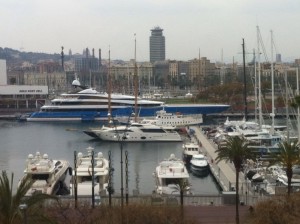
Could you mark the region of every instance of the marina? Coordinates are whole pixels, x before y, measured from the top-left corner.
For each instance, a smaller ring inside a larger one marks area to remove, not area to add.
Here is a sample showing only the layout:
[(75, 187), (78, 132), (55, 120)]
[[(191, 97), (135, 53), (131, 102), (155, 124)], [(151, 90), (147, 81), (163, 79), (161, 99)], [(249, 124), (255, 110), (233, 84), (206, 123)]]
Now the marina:
[[(30, 122), (0, 121), (1, 154), (0, 163), (0, 169), (13, 172), (17, 181), (23, 176), (23, 167), (28, 154), (37, 151), (46, 152), (53, 157), (70, 161), (72, 168), (74, 163), (74, 151), (81, 152), (90, 146), (95, 149), (95, 154), (102, 152), (104, 157), (108, 158), (108, 152), (111, 151), (112, 157), (112, 167), (114, 168), (113, 177), (113, 184), (116, 196), (120, 195), (120, 148), (121, 146), (119, 142), (105, 142), (94, 140), (82, 132), (89, 127), (96, 127), (100, 126), (98, 122), (86, 123), (82, 123), (64, 122), (58, 123), (42, 122)], [(129, 195), (133, 195), (133, 192), (139, 192), (139, 194), (151, 194), (155, 188), (155, 181), (153, 175), (155, 168), (160, 161), (167, 158), (173, 153), (180, 159), (182, 155), (182, 142), (159, 143), (155, 142), (149, 143), (144, 142), (142, 143), (123, 143), (123, 149), (124, 155), (123, 159), (125, 165), (125, 151), (128, 151), (128, 189)], [(220, 193), (218, 185), (216, 185), (214, 178), (210, 175), (201, 179), (190, 174), (191, 189), (194, 194), (207, 195), (219, 195)], [(69, 183), (70, 176), (67, 176), (66, 183)], [(21, 166), (16, 165), (21, 163)]]
[[(28, 154), (34, 149), (44, 150), (61, 159), (68, 160), (74, 169), (74, 151), (81, 152), (86, 148), (91, 147), (95, 149), (95, 155), (101, 152), (104, 157), (108, 158), (108, 154), (111, 153), (111, 160), (110, 164), (114, 171), (111, 177), (111, 183), (114, 190), (114, 203), (120, 203), (121, 189), (122, 185), (131, 199), (129, 199), (137, 202), (142, 200), (151, 201), (151, 196), (156, 190), (156, 181), (153, 173), (158, 163), (168, 158), (173, 154), (178, 158), (182, 158), (184, 150), (182, 142), (108, 142), (91, 139), (82, 132), (88, 128), (95, 128), (99, 127), (99, 122), (86, 123), (60, 122), (62, 123), (36, 122), (0, 121), (0, 137), (4, 140), (1, 153), (0, 168), (14, 172), (16, 178), (20, 179), (23, 172), (14, 165), (24, 163), (24, 154)], [(222, 161), (218, 163), (215, 162), (216, 155), (215, 151), (218, 146), (206, 133), (204, 126), (188, 126), (187, 131), (191, 136), (182, 136), (186, 143), (190, 141), (199, 144), (197, 150), (204, 154), (208, 162), (210, 172), (206, 175), (196, 175), (188, 168), (189, 176), (190, 194), (185, 196), (185, 204), (230, 204), (234, 204), (235, 186), (235, 170), (233, 164)], [(257, 184), (249, 179), (241, 171), (239, 181), (239, 190), (241, 203), (252, 204), (259, 200), (274, 194), (285, 186), (276, 185), (274, 177), (270, 179), (271, 175), (265, 172), (266, 180), (271, 180), (274, 182), (259, 181)], [(121, 181), (121, 170), (120, 165), (123, 160), (124, 165), (123, 169), (124, 179)], [(167, 197), (163, 194), (160, 202), (167, 203)], [(68, 184), (71, 178), (67, 176), (66, 183)], [(103, 196), (103, 201), (107, 201), (107, 196)], [(124, 154), (121, 158), (121, 150)], [(178, 195), (172, 195), (172, 197), (178, 197)], [(105, 188), (102, 187), (102, 193)]]

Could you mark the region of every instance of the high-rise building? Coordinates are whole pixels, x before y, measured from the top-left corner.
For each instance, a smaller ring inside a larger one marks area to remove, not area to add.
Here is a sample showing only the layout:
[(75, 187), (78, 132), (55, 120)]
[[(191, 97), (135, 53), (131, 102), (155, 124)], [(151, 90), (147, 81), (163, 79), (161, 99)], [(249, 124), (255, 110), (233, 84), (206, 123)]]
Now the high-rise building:
[(159, 28), (161, 27), (156, 27), (152, 29), (151, 28), (150, 45), (150, 62), (154, 63), (156, 61), (164, 61), (165, 59), (165, 38), (163, 35), (163, 29)]
[(276, 54), (276, 63), (281, 63), (281, 54)]

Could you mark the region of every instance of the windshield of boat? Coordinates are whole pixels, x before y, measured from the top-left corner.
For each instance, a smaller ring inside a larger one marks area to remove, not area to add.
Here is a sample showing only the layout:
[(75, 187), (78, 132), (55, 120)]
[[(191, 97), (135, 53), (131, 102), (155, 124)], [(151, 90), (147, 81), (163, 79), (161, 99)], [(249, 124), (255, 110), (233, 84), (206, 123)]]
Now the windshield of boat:
[(48, 180), (49, 176), (49, 174), (32, 174), (32, 179), (35, 180)]
[(175, 184), (175, 185), (179, 183), (180, 183), (180, 181), (184, 178), (163, 178), (162, 180), (162, 184), (166, 186), (171, 184)]
[(194, 156), (193, 160), (205, 160), (204, 157), (199, 157), (197, 158), (198, 157), (195, 158)]

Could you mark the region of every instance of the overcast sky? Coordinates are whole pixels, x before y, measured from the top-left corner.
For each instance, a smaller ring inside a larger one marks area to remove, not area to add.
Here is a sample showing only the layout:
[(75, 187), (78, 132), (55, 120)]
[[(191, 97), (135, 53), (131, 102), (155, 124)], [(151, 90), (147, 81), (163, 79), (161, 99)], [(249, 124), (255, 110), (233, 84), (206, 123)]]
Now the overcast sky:
[[(149, 61), (149, 38), (152, 28), (160, 26), (166, 39), (166, 59), (187, 60), (198, 58), (200, 48), (200, 57), (206, 57), (212, 61), (221, 61), (222, 55), (225, 62), (230, 62), (234, 59), (238, 61), (242, 61), (242, 39), (245, 38), (246, 52), (252, 53), (254, 48), (257, 49), (257, 31), (255, 27), (259, 27), (265, 49), (271, 59), (271, 49), (270, 45), (271, 39), (270, 30), (272, 30), (275, 43), (274, 58), (276, 53), (281, 53), (283, 61), (292, 61), (296, 58), (300, 58), (300, 0), (294, 0), (104, 0), (0, 0), (0, 47), (7, 47), (30, 52), (60, 53), (62, 45), (65, 49), (65, 54), (71, 49), (73, 53), (81, 53), (84, 48), (102, 49), (102, 58), (108, 58), (109, 45), (111, 50), (111, 59), (117, 59), (128, 60), (134, 58), (134, 33), (136, 33), (137, 49), (137, 61)], [(247, 61), (253, 57), (249, 53)]]

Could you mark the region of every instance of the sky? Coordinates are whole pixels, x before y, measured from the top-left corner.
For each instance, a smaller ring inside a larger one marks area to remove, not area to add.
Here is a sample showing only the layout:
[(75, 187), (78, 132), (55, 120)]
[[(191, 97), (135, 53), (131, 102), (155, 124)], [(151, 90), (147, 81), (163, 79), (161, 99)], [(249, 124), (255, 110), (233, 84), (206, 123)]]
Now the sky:
[(300, 0), (125, 0), (7, 0), (0, 0), (0, 47), (6, 47), (28, 52), (60, 53), (63, 45), (65, 54), (71, 49), (73, 54), (82, 52), (86, 47), (90, 49), (94, 48), (96, 53), (101, 48), (103, 59), (108, 59), (110, 49), (110, 59), (130, 60), (134, 58), (135, 41), (136, 37), (136, 61), (149, 61), (149, 38), (151, 34), (150, 30), (157, 26), (162, 27), (166, 42), (166, 59), (187, 61), (199, 57), (206, 57), (213, 62), (222, 61), (229, 63), (233, 61), (242, 61), (242, 41), (245, 41), (246, 60), (250, 61), (253, 57), (254, 48), (258, 53), (257, 26), (261, 37), (260, 50), (263, 45), (270, 61), (271, 57), (271, 29), (273, 33), (273, 59), (277, 53), (281, 55), (283, 61), (293, 61), (300, 56)]

